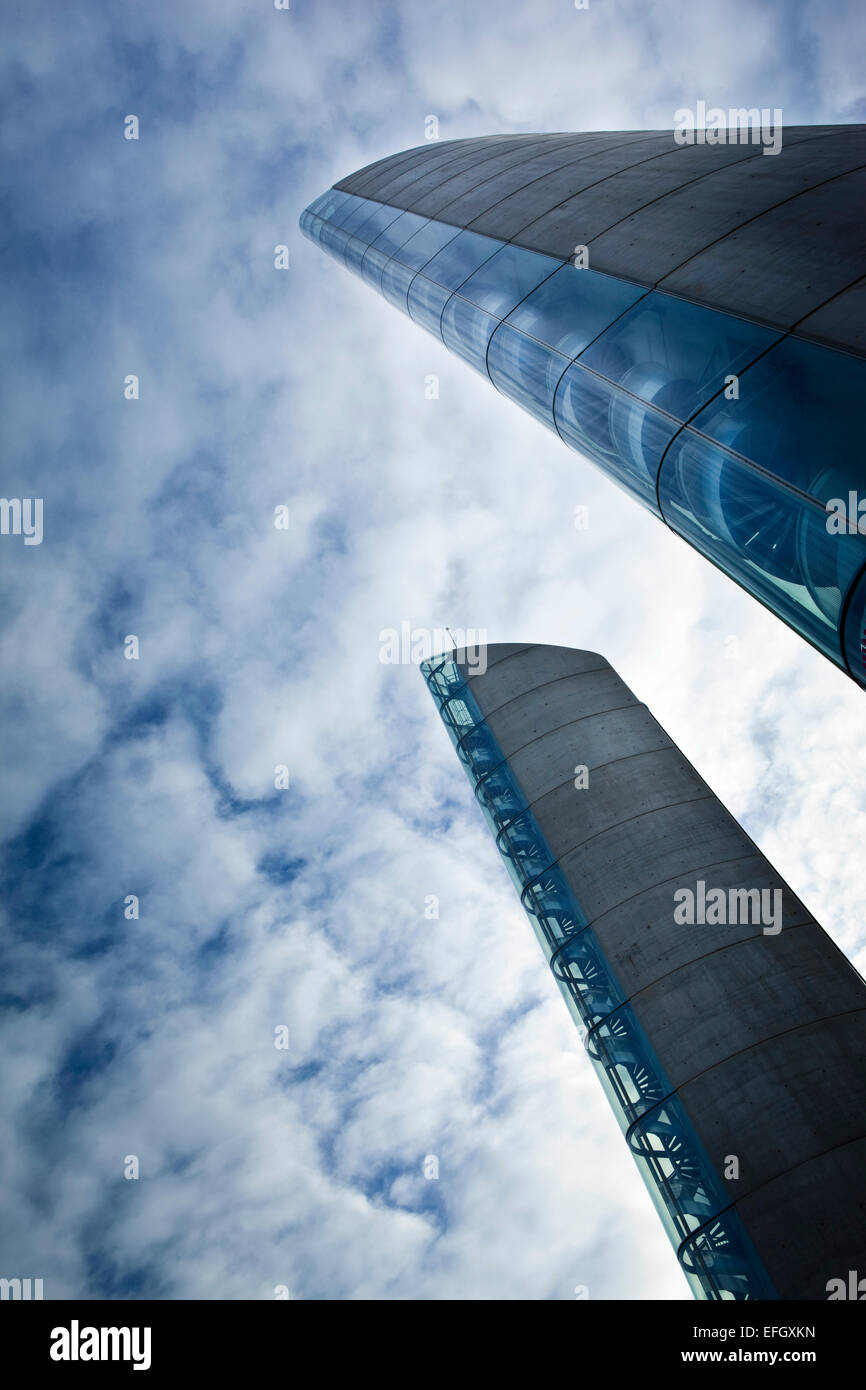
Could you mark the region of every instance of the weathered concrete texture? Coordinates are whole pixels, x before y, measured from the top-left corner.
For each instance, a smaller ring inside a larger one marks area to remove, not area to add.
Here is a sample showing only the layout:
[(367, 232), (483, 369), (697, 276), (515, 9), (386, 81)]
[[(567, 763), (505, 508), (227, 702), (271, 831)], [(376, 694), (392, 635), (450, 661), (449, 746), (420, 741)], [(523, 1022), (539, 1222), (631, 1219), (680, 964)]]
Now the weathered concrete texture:
[(866, 125), (784, 128), (781, 152), (765, 156), (761, 144), (677, 145), (672, 131), (623, 131), (487, 137), (429, 144), (382, 160), (337, 183), (336, 187), (567, 260), (579, 244), (589, 248), (589, 264), (598, 270), (857, 353), (866, 353), (866, 241), (861, 232), (866, 198)]
[[(512, 644), (486, 648), (487, 671), (474, 677), (463, 652), (456, 653), (471, 689), (617, 977), (783, 1299), (825, 1299), (829, 1280), (866, 1268), (866, 984), (650, 714), (602, 657), (592, 652)], [(688, 887), (698, 896), (701, 880), (707, 889), (755, 889), (781, 894), (781, 932), (770, 935), (761, 921), (693, 924), (675, 921), (676, 891)], [(578, 765), (589, 768), (589, 788), (577, 790), (573, 781)], [(739, 1179), (725, 1180), (725, 1166), (732, 1154), (739, 1160)]]

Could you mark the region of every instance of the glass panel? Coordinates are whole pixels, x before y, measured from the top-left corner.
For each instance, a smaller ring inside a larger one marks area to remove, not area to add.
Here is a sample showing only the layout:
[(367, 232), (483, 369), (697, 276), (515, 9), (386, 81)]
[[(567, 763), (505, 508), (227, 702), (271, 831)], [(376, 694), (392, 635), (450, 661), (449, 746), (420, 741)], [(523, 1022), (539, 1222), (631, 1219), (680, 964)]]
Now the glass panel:
[(481, 726), (462, 737), (459, 754), (464, 764), (471, 768), (476, 778), (494, 769), (502, 760), (502, 756), (485, 725)]
[(486, 776), (476, 788), (476, 795), (482, 807), (502, 825), (529, 808), (525, 797), (518, 789), (508, 766), (503, 765)]
[(645, 297), (599, 337), (581, 356), (581, 362), (651, 404), (684, 421), (725, 385), (725, 376), (740, 371), (780, 336), (767, 328), (654, 291)]
[(350, 239), (350, 234), (335, 226), (330, 222), (322, 222), (318, 238), (322, 247), (328, 249), (334, 255), (342, 259), (344, 250)]
[(350, 229), (346, 223), (345, 230), (352, 230), (355, 235), (367, 245), (375, 241), (381, 232), (400, 218), (402, 210), (386, 205), (369, 204), (370, 216), (362, 220)]
[(676, 422), (604, 382), (574, 363), (562, 378), (556, 396), (554, 409), (556, 423), (563, 438), (571, 447), (597, 461), (609, 475), (657, 513), (656, 478), (662, 455), (679, 428)]
[(553, 430), (553, 403), (557, 385), (563, 372), (569, 365), (568, 359), (503, 323), (496, 329), (489, 346), (487, 361), (491, 380), (506, 395)]
[(420, 269), (442, 248), (457, 236), (460, 229), (449, 224), (431, 220), (419, 231), (409, 238), (406, 243), (395, 252), (396, 259), (402, 263), (415, 269)]
[(441, 337), (440, 319), (443, 308), (451, 296), (449, 290), (429, 280), (421, 274), (417, 274), (411, 284), (407, 300), (408, 310), (412, 318), (437, 336)]
[(304, 210), (305, 213), (314, 215), (320, 212), (320, 210), (328, 205), (334, 195), (334, 190), (330, 189), (325, 192), (313, 200)]
[(863, 403), (866, 398), (866, 361), (812, 343), (786, 338), (744, 374), (739, 384), (739, 400), (714, 399), (695, 420), (693, 427), (824, 502), (837, 497), (847, 501), (849, 489), (866, 499), (866, 453), (863, 442)]
[(369, 244), (363, 236), (349, 236), (342, 250), (342, 256), (344, 264), (355, 272), (360, 273), (362, 263)]
[(856, 681), (866, 687), (866, 573), (863, 573), (854, 589), (848, 606), (845, 623), (845, 637), (844, 641), (845, 653), (851, 673)]
[(309, 238), (315, 240), (313, 233), (314, 226), (320, 221), (310, 209), (305, 209), (302, 213), (299, 220), (299, 225), (302, 232)]
[(342, 193), (338, 195), (344, 200), (326, 213), (324, 209), (318, 214), (335, 226), (342, 226), (347, 219), (360, 209), (369, 207), (369, 201), (352, 194)]
[(466, 280), (460, 287), (461, 296), (501, 319), (542, 282), (561, 266), (561, 261), (517, 246), (507, 245), (497, 252)]
[(354, 232), (374, 213), (379, 205), (365, 198), (360, 198), (357, 206), (349, 211), (343, 218), (340, 224), (345, 231)]
[(511, 823), (497, 836), (497, 844), (506, 861), (506, 866), (518, 890), (529, 880), (550, 866), (552, 859), (551, 852), (541, 836), (531, 812), (527, 812)]
[(331, 220), (341, 208), (343, 210), (353, 195), (331, 188), (321, 195), (308, 206), (307, 211), (326, 220)]
[(646, 292), (644, 288), (586, 269), (578, 269), (571, 265), (564, 265), (547, 280), (508, 316), (509, 323), (570, 357), (576, 357), (601, 332)]
[(377, 290), (381, 290), (381, 281), (384, 268), (388, 260), (388, 256), (374, 247), (367, 247), (361, 262), (360, 271), (363, 279)]
[(403, 312), (408, 314), (407, 296), (409, 288), (417, 272), (412, 267), (402, 265), (397, 259), (393, 258), (386, 263), (382, 273), (381, 292), (388, 302), (399, 308)]
[(413, 236), (426, 225), (428, 219), (410, 212), (403, 212), (399, 217), (382, 231), (373, 243), (374, 247), (389, 256), (401, 247)]
[(498, 319), (453, 294), (442, 316), (442, 337), (446, 345), (487, 377), (486, 358), (487, 344), (499, 323)]
[(501, 243), (495, 239), (466, 231), (461, 231), (432, 258), (424, 268), (427, 277), (452, 290), (456, 289), (467, 277), (500, 248)]
[(842, 599), (855, 575), (866, 560), (866, 537), (857, 534), (828, 532), (826, 511), (686, 429), (666, 457), (660, 480), (661, 513), (671, 526), (840, 665), (840, 643), (837, 631)]

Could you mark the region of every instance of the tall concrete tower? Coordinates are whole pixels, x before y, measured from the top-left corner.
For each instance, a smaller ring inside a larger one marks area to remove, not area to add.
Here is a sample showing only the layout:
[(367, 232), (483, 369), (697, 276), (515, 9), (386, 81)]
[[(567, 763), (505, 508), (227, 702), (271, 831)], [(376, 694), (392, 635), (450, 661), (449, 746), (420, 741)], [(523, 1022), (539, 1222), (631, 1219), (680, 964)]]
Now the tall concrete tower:
[(422, 672), (646, 1184), (696, 1297), (708, 1299), (826, 1299), (834, 1281), (866, 1268), (866, 984), (608, 662), (593, 652), (506, 643), (452, 653), (423, 662)]
[(778, 128), (770, 144), (741, 128), (682, 144), (672, 131), (601, 132), (438, 141), (379, 161), (340, 181), (302, 213), (302, 230), (588, 459), (862, 685), (866, 685), (866, 473), (861, 424), (866, 388), (866, 125)]

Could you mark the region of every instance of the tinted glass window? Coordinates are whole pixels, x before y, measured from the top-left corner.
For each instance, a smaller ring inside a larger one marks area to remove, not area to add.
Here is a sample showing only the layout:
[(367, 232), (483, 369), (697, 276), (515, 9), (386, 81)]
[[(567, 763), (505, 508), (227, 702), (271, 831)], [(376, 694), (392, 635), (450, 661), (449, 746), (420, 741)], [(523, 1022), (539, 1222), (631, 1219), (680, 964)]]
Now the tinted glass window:
[(461, 296), (502, 319), (522, 300), (562, 264), (558, 260), (509, 244), (497, 252), (466, 280), (459, 288)]
[(440, 322), (442, 310), (451, 295), (450, 291), (418, 274), (413, 280), (409, 291), (407, 303), (411, 317), (437, 336), (441, 337)]
[(382, 231), (373, 243), (375, 248), (390, 256), (426, 225), (427, 219), (410, 212), (404, 212)]
[(569, 365), (568, 359), (505, 324), (501, 324), (494, 334), (489, 346), (487, 360), (490, 377), (498, 389), (552, 429), (555, 429), (553, 418), (553, 404), (556, 387), (563, 372)]
[(408, 314), (407, 295), (411, 284), (417, 273), (413, 268), (403, 265), (397, 259), (390, 259), (386, 263), (382, 272), (381, 291), (387, 301), (404, 312)]
[(499, 322), (495, 317), (456, 296), (452, 296), (442, 316), (442, 336), (445, 344), (487, 377), (486, 358), (487, 345)]
[(368, 200), (349, 194), (342, 193), (338, 195), (345, 200), (326, 213), (324, 209), (318, 214), (336, 226), (340, 226), (351, 216), (356, 212), (370, 206)]
[(688, 430), (684, 430), (665, 458), (659, 489), (663, 516), (671, 526), (841, 665), (838, 621), (843, 598), (851, 582), (866, 559), (866, 536), (828, 531), (826, 510)]
[(427, 277), (452, 290), (457, 288), (482, 263), (495, 253), (501, 244), (494, 239), (466, 231), (462, 231), (432, 258), (424, 268)]
[(642, 288), (607, 276), (566, 264), (545, 281), (508, 316), (508, 322), (570, 357), (575, 357), (620, 314), (647, 292)]
[(344, 208), (352, 196), (345, 192), (330, 189), (315, 200), (309, 206), (307, 211), (328, 220), (335, 216), (338, 210)]
[(600, 463), (607, 473), (656, 512), (657, 508), (655, 487), (659, 464), (665, 449), (679, 428), (677, 423), (583, 369), (579, 364), (573, 364), (562, 379), (555, 400), (555, 419), (561, 435), (575, 449)]
[(345, 231), (353, 232), (376, 211), (379, 205), (364, 198), (358, 200), (358, 205), (349, 211), (343, 218), (340, 224)]
[(400, 218), (400, 210), (389, 206), (371, 204), (371, 215), (356, 224), (352, 229), (355, 235), (366, 244), (373, 243), (381, 232)]
[(761, 326), (662, 294), (650, 293), (600, 336), (581, 356), (581, 362), (650, 403), (685, 421), (717, 392), (724, 388), (726, 375), (738, 373), (778, 338), (778, 334)]
[(401, 263), (419, 270), (444, 246), (458, 235), (459, 229), (448, 224), (431, 220), (418, 232), (408, 239), (406, 243), (394, 253), (396, 257)]
[(847, 611), (845, 623), (845, 652), (852, 675), (861, 685), (866, 686), (866, 573), (858, 581), (853, 593)]
[(851, 489), (866, 498), (866, 455), (862, 419), (866, 388), (866, 361), (808, 342), (789, 338), (780, 342), (741, 376), (738, 400), (714, 399), (694, 421), (694, 427), (824, 502), (833, 497), (845, 498)]

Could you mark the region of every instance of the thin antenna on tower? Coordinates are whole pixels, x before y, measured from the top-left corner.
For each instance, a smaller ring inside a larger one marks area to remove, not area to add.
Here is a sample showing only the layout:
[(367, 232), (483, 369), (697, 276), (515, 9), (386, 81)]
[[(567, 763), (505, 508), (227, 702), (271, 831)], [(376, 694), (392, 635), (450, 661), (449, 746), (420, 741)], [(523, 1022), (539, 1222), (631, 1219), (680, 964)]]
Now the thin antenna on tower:
[(455, 651), (458, 649), (456, 641), (453, 636), (449, 627), (446, 624), (445, 630), (448, 634), (449, 637), (452, 642)]

